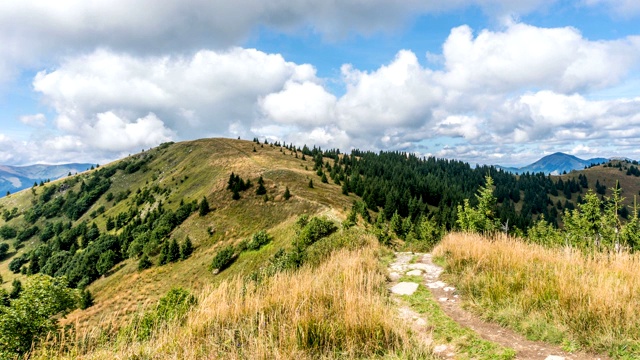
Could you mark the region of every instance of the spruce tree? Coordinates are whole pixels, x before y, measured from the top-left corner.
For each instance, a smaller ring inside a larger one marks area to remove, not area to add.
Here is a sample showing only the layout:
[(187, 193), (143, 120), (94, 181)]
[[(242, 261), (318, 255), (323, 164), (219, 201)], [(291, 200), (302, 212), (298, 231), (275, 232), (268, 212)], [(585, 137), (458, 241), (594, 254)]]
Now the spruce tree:
[(310, 179), (308, 185), (309, 188), (314, 188), (313, 182), (312, 179)]
[(189, 237), (187, 236), (185, 240), (185, 241), (181, 247), (180, 252), (180, 256), (181, 260), (185, 260), (186, 259), (192, 254), (193, 250), (193, 245)]
[(283, 195), (285, 200), (288, 200), (291, 196), (290, 191), (288, 187), (288, 185), (285, 190), (284, 195)]
[(210, 209), (208, 202), (206, 198), (207, 197), (203, 197), (199, 205), (199, 214), (201, 217), (206, 215), (209, 213)]
[(92, 306), (93, 304), (93, 297), (90, 291), (85, 289), (83, 290), (82, 290), (80, 299), (79, 304), (80, 309), (84, 310)]
[(172, 239), (169, 246), (168, 258), (168, 262), (174, 262), (180, 259), (180, 248), (176, 240)]
[(267, 191), (263, 184), (262, 177), (260, 177), (258, 189), (257, 187), (256, 191), (256, 195), (263, 195), (267, 193)]
[(169, 261), (169, 242), (165, 241), (161, 249), (160, 255), (158, 261), (158, 265), (164, 265), (168, 263)]
[(10, 299), (17, 299), (20, 295), (22, 292), (22, 284), (20, 280), (16, 279), (14, 279), (14, 281), (12, 283), (12, 289), (9, 295)]

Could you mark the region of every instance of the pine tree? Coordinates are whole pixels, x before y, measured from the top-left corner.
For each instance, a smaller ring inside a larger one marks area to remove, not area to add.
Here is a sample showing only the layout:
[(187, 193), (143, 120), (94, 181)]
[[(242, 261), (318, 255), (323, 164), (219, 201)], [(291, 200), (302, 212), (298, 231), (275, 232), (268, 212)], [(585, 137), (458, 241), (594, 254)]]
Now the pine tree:
[(206, 198), (207, 197), (203, 197), (199, 205), (199, 214), (201, 217), (206, 215), (209, 213), (210, 209), (209, 204)]
[(288, 200), (291, 196), (290, 191), (288, 187), (288, 185), (285, 190), (284, 195), (283, 195), (285, 200)]
[(261, 175), (260, 178), (258, 180), (258, 187), (256, 190), (256, 195), (263, 195), (267, 193), (267, 191), (264, 185), (264, 181)]
[(192, 253), (193, 251), (193, 245), (189, 237), (187, 236), (185, 240), (185, 241), (181, 247), (180, 252), (180, 259), (183, 260), (187, 259)]
[(308, 185), (309, 188), (314, 188), (313, 182), (312, 179), (310, 179)]
[(14, 281), (12, 283), (12, 289), (9, 295), (10, 298), (13, 299), (17, 299), (20, 295), (22, 292), (22, 284), (20, 280), (16, 279), (14, 279)]
[(86, 289), (83, 289), (81, 293), (79, 304), (80, 309), (84, 310), (92, 306), (94, 302), (93, 296), (92, 295), (90, 291)]
[(341, 187), (342, 193), (342, 194), (347, 195), (349, 195), (349, 191), (348, 182), (346, 181), (342, 183), (342, 189)]
[(324, 183), (328, 183), (328, 180), (325, 173), (323, 171), (321, 178), (321, 182)]
[(160, 255), (158, 261), (158, 265), (164, 265), (168, 263), (169, 261), (169, 242), (165, 241), (161, 249)]
[(180, 259), (180, 248), (176, 240), (172, 239), (169, 246), (168, 257), (167, 256), (168, 262), (174, 262)]

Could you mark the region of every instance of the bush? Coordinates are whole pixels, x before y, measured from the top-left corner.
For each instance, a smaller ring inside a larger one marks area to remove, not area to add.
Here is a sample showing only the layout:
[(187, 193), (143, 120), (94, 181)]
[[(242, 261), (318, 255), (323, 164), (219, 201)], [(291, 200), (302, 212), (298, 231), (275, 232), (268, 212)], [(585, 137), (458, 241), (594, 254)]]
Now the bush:
[(87, 309), (93, 305), (93, 297), (90, 291), (85, 289), (81, 293), (79, 303), (79, 308), (83, 310)]
[(329, 235), (337, 230), (337, 226), (332, 222), (326, 218), (322, 218), (314, 217), (304, 227), (301, 231), (299, 237), (299, 241), (306, 246), (308, 246), (312, 244), (321, 238)]
[(113, 250), (108, 250), (101, 254), (98, 261), (96, 265), (96, 269), (99, 275), (104, 275), (116, 264), (117, 260), (117, 256)]
[(55, 278), (39, 274), (30, 277), (20, 297), (12, 301), (9, 307), (4, 308), (0, 320), (0, 358), (22, 358), (21, 355), (29, 351), (40, 338), (57, 332), (58, 314), (64, 314), (69, 310), (73, 309), (77, 303), (77, 293), (68, 287), (65, 277)]
[(0, 237), (6, 240), (12, 239), (16, 237), (17, 233), (17, 232), (14, 228), (6, 224), (1, 227), (0, 228)]
[(232, 245), (228, 245), (218, 252), (212, 261), (210, 268), (213, 270), (217, 269), (218, 271), (222, 271), (230, 265), (234, 260), (234, 254), (235, 250)]
[(251, 241), (248, 242), (247, 247), (248, 250), (257, 250), (271, 241), (271, 239), (266, 232), (267, 231), (261, 230), (253, 235)]
[(0, 260), (2, 260), (5, 256), (7, 253), (9, 249), (9, 245), (5, 243), (0, 243)]
[(138, 271), (141, 271), (150, 268), (152, 265), (152, 263), (149, 258), (146, 254), (143, 254), (138, 263)]
[(12, 260), (9, 264), (9, 270), (13, 272), (15, 274), (20, 273), (21, 268), (24, 264), (28, 262), (28, 258), (27, 260), (26, 258), (21, 256), (22, 257), (17, 257)]

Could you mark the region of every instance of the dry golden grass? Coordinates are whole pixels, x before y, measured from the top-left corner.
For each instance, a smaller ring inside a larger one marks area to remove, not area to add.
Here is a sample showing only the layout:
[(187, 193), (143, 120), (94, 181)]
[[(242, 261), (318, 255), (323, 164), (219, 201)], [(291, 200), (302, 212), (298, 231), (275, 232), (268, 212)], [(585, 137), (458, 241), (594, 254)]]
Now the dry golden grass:
[(36, 354), (35, 358), (135, 359), (280, 359), (357, 358), (429, 358), (429, 349), (413, 341), (405, 324), (398, 320), (385, 286), (386, 278), (377, 256), (378, 249), (373, 245), (356, 251), (339, 250), (318, 267), (304, 267), (298, 272), (277, 274), (259, 285), (247, 282), (238, 277), (223, 282), (216, 288), (208, 287), (202, 291), (197, 306), (190, 311), (182, 325), (174, 323), (159, 329), (148, 342), (121, 338), (114, 342), (100, 342), (100, 336), (90, 332), (82, 335), (76, 345), (66, 351), (59, 351), (60, 346), (53, 346)]
[(587, 255), (572, 249), (550, 249), (511, 238), (502, 237), (490, 239), (477, 235), (456, 233), (448, 235), (434, 251), (435, 255), (445, 257), (446, 271), (455, 285), (468, 296), (474, 309), (488, 318), (497, 321), (521, 331), (533, 338), (562, 343), (569, 348), (577, 346), (597, 352), (608, 352), (613, 356), (638, 358), (640, 352), (640, 255), (624, 253), (618, 254), (595, 254)]

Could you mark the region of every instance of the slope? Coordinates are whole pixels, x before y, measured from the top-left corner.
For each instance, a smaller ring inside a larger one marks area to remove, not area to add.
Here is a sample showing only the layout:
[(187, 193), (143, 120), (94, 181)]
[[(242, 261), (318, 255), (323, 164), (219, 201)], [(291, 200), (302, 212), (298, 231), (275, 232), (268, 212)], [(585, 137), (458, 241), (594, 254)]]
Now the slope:
[[(126, 158), (101, 168), (121, 167), (110, 177), (111, 185), (80, 217), (73, 221), (73, 226), (95, 223), (102, 234), (120, 234), (123, 228), (107, 230), (108, 223), (133, 210), (143, 216), (152, 212), (160, 206), (164, 209), (177, 211), (183, 203), (198, 202), (205, 196), (213, 211), (202, 217), (194, 213), (172, 231), (161, 243), (174, 239), (182, 243), (188, 234), (196, 249), (190, 259), (137, 272), (138, 257), (127, 258), (87, 287), (95, 296), (95, 305), (85, 311), (77, 311), (68, 317), (68, 321), (83, 326), (105, 321), (118, 323), (146, 303), (155, 303), (158, 297), (177, 285), (194, 289), (239, 273), (248, 273), (257, 268), (291, 238), (293, 223), (299, 214), (321, 214), (336, 219), (343, 217), (341, 209), (349, 208), (354, 198), (340, 194), (340, 186), (317, 182), (313, 189), (307, 186), (311, 178), (317, 179), (310, 160), (301, 160), (302, 156), (282, 147), (228, 139), (205, 139), (183, 143), (165, 144), (152, 150)], [(60, 186), (53, 198), (65, 196), (71, 191), (78, 191), (97, 170), (78, 176), (79, 182), (66, 189), (62, 180), (37, 188), (33, 191), (24, 191), (0, 200), (0, 210), (17, 209), (17, 216), (8, 221), (0, 220), (0, 226), (8, 225), (20, 231), (32, 225), (22, 215), (28, 214), (34, 200), (40, 196), (51, 186)], [(249, 256), (241, 255), (234, 266), (214, 278), (209, 269), (210, 261), (222, 245), (236, 243), (260, 230), (266, 230), (273, 238), (273, 244)], [(6, 282), (3, 286), (7, 289), (14, 278), (25, 280), (25, 274), (13, 274), (8, 268), (10, 261), (44, 244), (37, 235), (18, 245), (13, 243), (8, 255), (0, 264), (0, 273)], [(255, 185), (261, 175), (264, 179), (268, 200), (255, 194), (256, 185), (243, 192), (239, 201), (232, 200), (232, 193), (226, 189), (229, 177), (232, 172)], [(33, 224), (43, 230), (49, 223), (68, 220), (62, 216), (54, 216), (49, 219), (40, 217)], [(152, 261), (156, 263), (159, 247), (149, 251)], [(283, 195), (287, 187), (293, 196), (285, 201)]]

